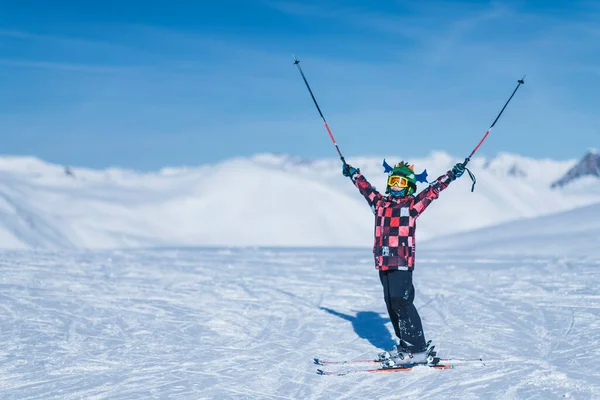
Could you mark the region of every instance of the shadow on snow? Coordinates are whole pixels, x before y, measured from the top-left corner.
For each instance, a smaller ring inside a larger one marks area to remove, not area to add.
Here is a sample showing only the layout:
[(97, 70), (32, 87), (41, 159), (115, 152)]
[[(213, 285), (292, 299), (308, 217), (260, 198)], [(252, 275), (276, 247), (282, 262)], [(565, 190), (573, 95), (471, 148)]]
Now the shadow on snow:
[(379, 313), (370, 311), (358, 311), (355, 316), (344, 314), (328, 308), (320, 306), (320, 309), (345, 320), (351, 322), (353, 329), (360, 338), (368, 340), (372, 345), (383, 350), (387, 350), (395, 345), (395, 342), (391, 334), (386, 325), (390, 320), (387, 318), (383, 318)]

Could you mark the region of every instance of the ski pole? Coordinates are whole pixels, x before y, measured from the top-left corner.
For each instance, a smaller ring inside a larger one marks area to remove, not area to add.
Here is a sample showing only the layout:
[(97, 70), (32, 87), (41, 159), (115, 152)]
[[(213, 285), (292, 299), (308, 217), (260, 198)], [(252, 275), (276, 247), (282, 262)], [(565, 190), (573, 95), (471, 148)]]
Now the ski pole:
[(300, 73), (316, 107), (323, 121), (329, 135), (344, 165), (346, 165), (346, 162), (337, 144), (325, 118), (320, 108), (305, 76), (299, 64), (301, 62), (293, 55), (294, 63), (297, 67)]
[(509, 103), (519, 88), (524, 82), (525, 74), (522, 79), (518, 80), (518, 84), (491, 125), (488, 129), (483, 137), (468, 157), (466, 157), (462, 165), (463, 165), (469, 174), (473, 182), (471, 191), (473, 192), (476, 181), (475, 177), (470, 170), (466, 168), (467, 164), (470, 162), (471, 158), (479, 148), (485, 140), (503, 113)]

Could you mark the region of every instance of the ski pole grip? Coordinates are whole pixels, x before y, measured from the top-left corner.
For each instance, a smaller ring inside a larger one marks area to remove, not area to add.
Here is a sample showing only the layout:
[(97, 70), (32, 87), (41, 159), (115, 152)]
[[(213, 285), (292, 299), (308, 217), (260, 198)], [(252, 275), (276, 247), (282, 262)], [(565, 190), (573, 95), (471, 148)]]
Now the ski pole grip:
[(464, 166), (465, 168), (470, 161), (470, 157), (467, 157), (462, 164), (463, 168)]

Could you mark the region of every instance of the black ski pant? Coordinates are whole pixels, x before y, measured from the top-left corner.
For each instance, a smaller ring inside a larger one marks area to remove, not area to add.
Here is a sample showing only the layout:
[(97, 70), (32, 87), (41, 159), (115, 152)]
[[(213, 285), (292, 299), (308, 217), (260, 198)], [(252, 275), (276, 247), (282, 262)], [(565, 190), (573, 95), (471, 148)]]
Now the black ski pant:
[(412, 271), (394, 270), (388, 271), (379, 271), (380, 279), (383, 286), (384, 296), (390, 318), (396, 335), (400, 341), (401, 345), (412, 352), (420, 352), (426, 350), (426, 343), (421, 321), (420, 317), (413, 303), (415, 294), (414, 287), (412, 281)]

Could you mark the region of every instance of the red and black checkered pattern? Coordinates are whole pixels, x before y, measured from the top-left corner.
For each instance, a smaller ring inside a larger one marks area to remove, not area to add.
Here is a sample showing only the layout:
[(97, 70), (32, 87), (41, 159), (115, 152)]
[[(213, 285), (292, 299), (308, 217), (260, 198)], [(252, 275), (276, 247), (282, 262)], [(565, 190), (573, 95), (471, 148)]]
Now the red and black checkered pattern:
[(439, 178), (428, 187), (415, 196), (409, 196), (401, 198), (381, 195), (360, 173), (353, 176), (354, 183), (370, 205), (375, 216), (375, 237), (373, 250), (376, 268), (380, 270), (414, 270), (415, 252), (415, 238), (416, 220), (434, 199), (438, 198), (439, 192), (445, 189), (452, 180), (449, 172)]

